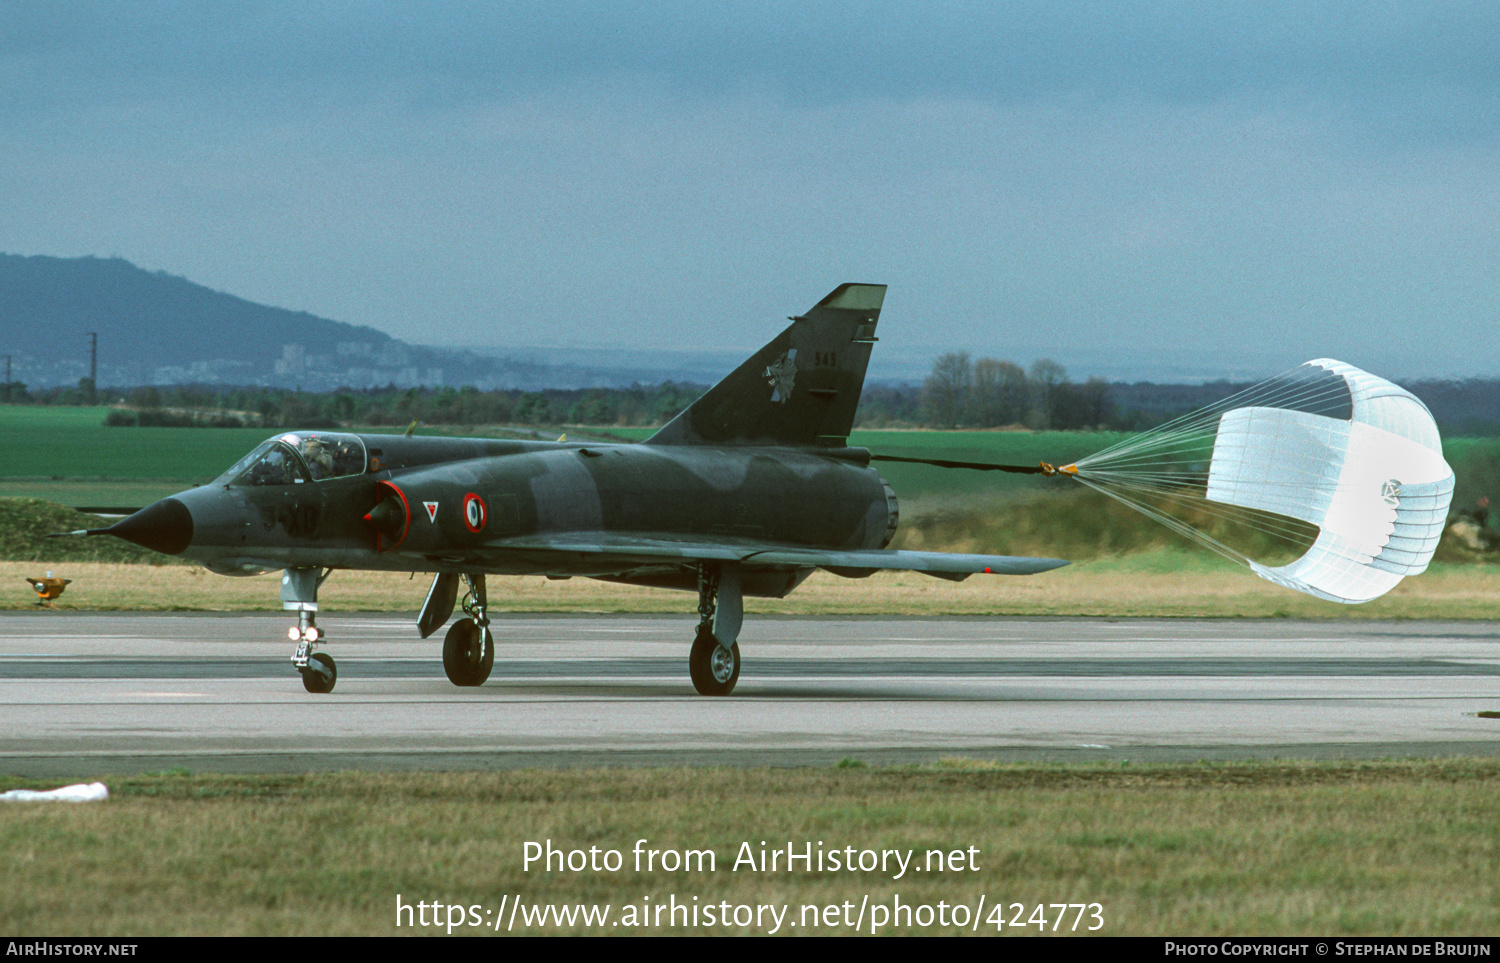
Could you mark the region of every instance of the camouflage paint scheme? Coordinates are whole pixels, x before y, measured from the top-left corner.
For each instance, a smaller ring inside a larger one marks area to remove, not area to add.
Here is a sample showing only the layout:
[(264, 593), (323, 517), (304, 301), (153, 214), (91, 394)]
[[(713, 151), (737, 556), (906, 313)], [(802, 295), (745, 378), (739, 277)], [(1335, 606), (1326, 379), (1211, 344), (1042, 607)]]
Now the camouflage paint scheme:
[(738, 639), (743, 595), (783, 597), (818, 567), (853, 578), (882, 569), (906, 569), (957, 580), (975, 573), (1030, 574), (1066, 564), (1057, 560), (887, 550), (899, 522), (896, 495), (870, 464), (871, 452), (847, 446), (884, 296), (883, 285), (845, 284), (834, 291), (657, 433), (641, 444), (556, 443), (291, 431), (269, 440), (218, 479), (157, 503), (96, 534), (109, 534), (193, 560), (222, 575), (251, 575), (284, 568), (282, 602), (299, 613), (297, 665), (310, 692), (327, 692), (337, 675), (331, 657), (311, 650), (320, 637), (315, 624), (317, 585), (334, 569), (427, 571), (437, 575), (417, 625), (424, 638), (448, 622), (461, 583), (467, 585), (464, 614), (445, 639), (444, 664), (456, 685), (481, 685), (494, 658), (484, 589), (484, 574), (571, 576), (698, 591), (700, 620), (689, 668), (699, 692), (727, 695), (739, 673)]

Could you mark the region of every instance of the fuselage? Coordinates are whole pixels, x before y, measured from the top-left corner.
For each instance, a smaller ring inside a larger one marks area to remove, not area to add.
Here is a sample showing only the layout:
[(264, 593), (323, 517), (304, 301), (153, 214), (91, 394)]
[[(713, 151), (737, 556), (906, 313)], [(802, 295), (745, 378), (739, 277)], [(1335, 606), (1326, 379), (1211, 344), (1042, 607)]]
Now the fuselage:
[[(562, 443), (348, 434), (315, 431), (286, 433), (270, 440), (215, 481), (179, 494), (124, 521), (113, 533), (197, 561), (222, 575), (255, 574), (279, 568), (304, 567), (570, 575), (621, 576), (633, 571), (631, 560), (575, 559), (539, 546), (539, 537), (567, 534), (843, 549), (883, 548), (895, 533), (896, 498), (861, 450)], [(170, 522), (171, 536), (132, 537), (131, 521), (147, 514)]]

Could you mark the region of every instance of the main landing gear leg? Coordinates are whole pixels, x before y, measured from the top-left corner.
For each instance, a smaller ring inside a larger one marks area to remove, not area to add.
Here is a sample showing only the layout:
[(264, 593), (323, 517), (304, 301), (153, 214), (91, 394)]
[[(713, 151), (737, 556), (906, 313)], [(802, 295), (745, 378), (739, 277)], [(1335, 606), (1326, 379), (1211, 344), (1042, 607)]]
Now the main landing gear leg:
[(311, 693), (327, 693), (333, 690), (337, 677), (335, 660), (325, 653), (312, 653), (315, 643), (326, 640), (316, 625), (317, 590), (333, 569), (324, 570), (320, 575), (316, 567), (284, 569), (281, 590), (281, 598), (284, 610), (297, 611), (298, 625), (288, 630), (288, 637), (299, 644), (291, 661), (301, 674), (304, 687)]
[(730, 694), (736, 684), (740, 669), (740, 656), (737, 639), (743, 620), (743, 596), (739, 563), (729, 562), (720, 564), (701, 563), (698, 572), (700, 620), (690, 654), (689, 665), (692, 682), (698, 694), (721, 696)]
[(461, 576), (469, 588), (461, 604), (467, 617), (455, 622), (445, 636), (443, 657), (445, 672), (452, 684), (469, 687), (480, 686), (487, 680), (492, 668), (494, 657), (493, 638), (489, 630), (485, 575), (480, 573)]

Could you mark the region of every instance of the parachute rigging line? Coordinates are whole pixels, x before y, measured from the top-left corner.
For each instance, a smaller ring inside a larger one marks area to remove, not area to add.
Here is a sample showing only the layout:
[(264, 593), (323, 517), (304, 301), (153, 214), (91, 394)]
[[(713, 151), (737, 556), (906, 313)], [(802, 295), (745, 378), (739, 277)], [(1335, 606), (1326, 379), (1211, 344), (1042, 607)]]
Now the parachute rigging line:
[[(1331, 601), (1357, 603), (1381, 596), (1404, 577), (1425, 571), (1445, 523), (1454, 483), (1432, 415), (1415, 396), (1384, 379), (1332, 359), (1318, 359), (1057, 470), (1277, 583)], [(1292, 562), (1276, 565), (1252, 556), (1266, 551), (1230, 547), (1220, 535), (1237, 527), (1257, 532), (1299, 554)]]
[[(1426, 570), (1444, 526), (1455, 483), (1432, 415), (1417, 397), (1386, 380), (1333, 359), (1317, 359), (1066, 466), (1021, 466), (874, 455), (871, 460), (1070, 477), (1277, 584), (1332, 601), (1355, 604), (1379, 597), (1406, 577)], [(1273, 564), (1272, 556), (1295, 554), (1290, 562)], [(1245, 531), (1264, 537), (1244, 539)]]

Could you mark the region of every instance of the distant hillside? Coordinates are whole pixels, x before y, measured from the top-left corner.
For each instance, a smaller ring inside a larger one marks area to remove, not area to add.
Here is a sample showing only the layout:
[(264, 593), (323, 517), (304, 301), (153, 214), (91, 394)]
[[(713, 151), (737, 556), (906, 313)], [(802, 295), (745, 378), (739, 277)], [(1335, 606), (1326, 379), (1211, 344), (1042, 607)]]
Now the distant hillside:
[(11, 355), (13, 379), (35, 388), (74, 385), (89, 372), (89, 332), (98, 333), (98, 380), (101, 387), (179, 384), (260, 385), (323, 391), (346, 387), (473, 385), (483, 388), (574, 388), (652, 383), (684, 377), (667, 362), (653, 367), (638, 363), (605, 365), (581, 358), (541, 359), (538, 351), (476, 353), (410, 345), (373, 328), (326, 319), (307, 313), (260, 305), (163, 272), (148, 272), (121, 258), (64, 258), (0, 254), (0, 354)]
[(89, 332), (98, 332), (101, 362), (116, 374), (109, 382), (149, 383), (159, 368), (216, 375), (213, 380), (248, 382), (273, 371), (290, 344), (301, 345), (305, 354), (337, 356), (341, 343), (346, 349), (377, 358), (394, 340), (379, 330), (320, 318), (310, 314), (256, 304), (162, 272), (148, 272), (123, 259), (90, 257), (67, 259), (39, 256), (0, 255), (0, 336), (7, 354), (23, 355), (44, 370), (58, 364), (87, 365)]

